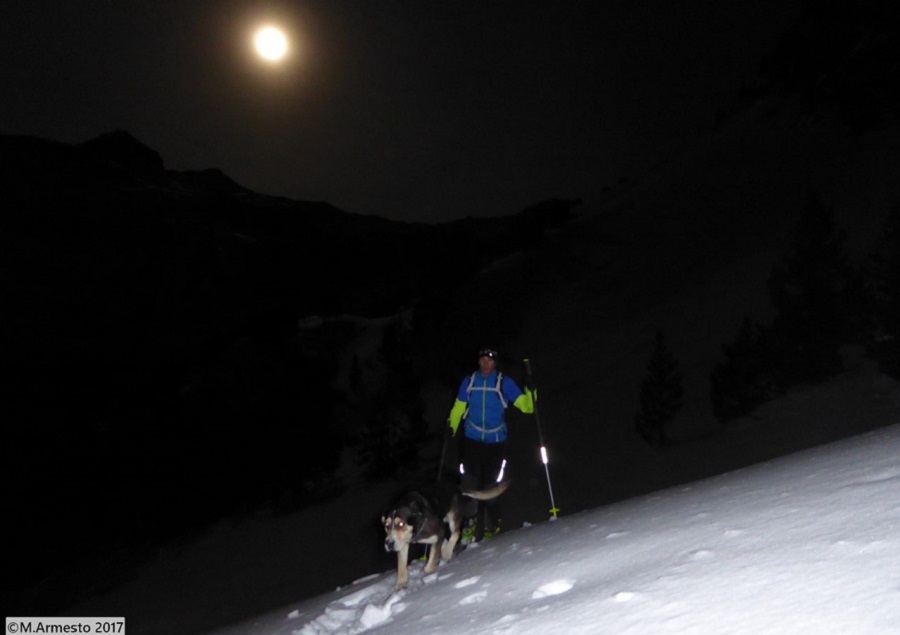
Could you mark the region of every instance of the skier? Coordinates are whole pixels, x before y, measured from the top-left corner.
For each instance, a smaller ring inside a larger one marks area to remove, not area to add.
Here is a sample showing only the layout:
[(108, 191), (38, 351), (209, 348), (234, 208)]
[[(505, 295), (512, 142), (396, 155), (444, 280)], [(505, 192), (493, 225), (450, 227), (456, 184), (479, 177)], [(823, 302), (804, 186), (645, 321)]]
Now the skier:
[[(463, 431), (460, 448), (460, 486), (464, 489), (479, 489), (502, 480), (505, 463), (504, 453), (508, 430), (505, 420), (505, 409), (511, 404), (527, 415), (533, 413), (535, 396), (528, 386), (523, 392), (513, 380), (497, 370), (498, 353), (489, 347), (478, 352), (478, 369), (460, 383), (455, 402), (449, 414), (448, 423), (454, 437), (462, 421)], [(462, 543), (466, 544), (497, 535), (500, 523), (498, 503), (496, 499), (486, 504), (475, 500), (468, 500), (462, 532)]]

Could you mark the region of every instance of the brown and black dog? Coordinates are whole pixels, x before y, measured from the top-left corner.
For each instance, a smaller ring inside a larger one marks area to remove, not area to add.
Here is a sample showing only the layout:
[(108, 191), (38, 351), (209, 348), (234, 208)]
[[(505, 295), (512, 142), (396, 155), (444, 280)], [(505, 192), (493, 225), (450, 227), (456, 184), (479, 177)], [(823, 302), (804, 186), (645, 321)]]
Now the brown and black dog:
[(382, 513), (382, 521), (386, 534), (384, 545), (387, 552), (397, 552), (397, 580), (394, 591), (406, 588), (408, 581), (407, 563), (410, 544), (432, 544), (423, 573), (430, 574), (437, 568), (439, 559), (446, 561), (451, 559), (460, 536), (464, 504), (463, 497), (486, 501), (500, 496), (509, 486), (509, 481), (504, 481), (487, 490), (464, 491), (450, 484), (438, 483), (418, 491), (407, 492)]

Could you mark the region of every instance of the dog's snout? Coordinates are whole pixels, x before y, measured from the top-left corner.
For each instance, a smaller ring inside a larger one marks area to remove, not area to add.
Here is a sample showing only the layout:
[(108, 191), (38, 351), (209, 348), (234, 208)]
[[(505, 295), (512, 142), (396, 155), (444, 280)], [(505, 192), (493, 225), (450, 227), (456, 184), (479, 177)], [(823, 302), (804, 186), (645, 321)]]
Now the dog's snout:
[(384, 542), (385, 549), (388, 553), (394, 550), (394, 540), (390, 538), (386, 538)]

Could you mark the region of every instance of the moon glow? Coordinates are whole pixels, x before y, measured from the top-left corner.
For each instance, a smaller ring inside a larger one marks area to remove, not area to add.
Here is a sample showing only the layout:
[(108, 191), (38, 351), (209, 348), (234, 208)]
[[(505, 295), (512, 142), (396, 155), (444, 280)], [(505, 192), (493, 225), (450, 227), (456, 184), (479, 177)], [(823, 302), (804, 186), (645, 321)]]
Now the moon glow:
[(257, 53), (266, 60), (274, 62), (281, 60), (287, 52), (288, 46), (288, 42), (284, 33), (278, 28), (269, 26), (258, 30), (254, 38), (254, 43)]

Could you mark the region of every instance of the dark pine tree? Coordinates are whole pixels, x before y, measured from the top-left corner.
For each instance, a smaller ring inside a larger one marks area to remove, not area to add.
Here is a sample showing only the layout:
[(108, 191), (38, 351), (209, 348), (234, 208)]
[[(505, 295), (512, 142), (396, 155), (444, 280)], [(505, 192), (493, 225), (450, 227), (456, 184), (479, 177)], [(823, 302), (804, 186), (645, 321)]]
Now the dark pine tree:
[(792, 233), (791, 250), (781, 266), (774, 268), (769, 280), (770, 297), (777, 313), (770, 330), (780, 359), (778, 380), (782, 389), (800, 382), (820, 380), (842, 370), (839, 347), (848, 341), (851, 332), (854, 284), (858, 279), (843, 252), (845, 234), (835, 230), (833, 211), (813, 193)]
[(638, 432), (651, 446), (669, 446), (670, 440), (666, 427), (683, 405), (683, 379), (677, 360), (667, 347), (663, 330), (656, 332), (653, 349), (647, 369), (648, 373), (640, 386), (640, 410), (635, 416), (635, 425)]
[(715, 416), (722, 424), (748, 414), (757, 406), (771, 399), (779, 393), (775, 381), (777, 360), (770, 346), (771, 340), (767, 331), (745, 316), (741, 329), (733, 342), (722, 346), (726, 360), (715, 368), (710, 377), (710, 395)]

